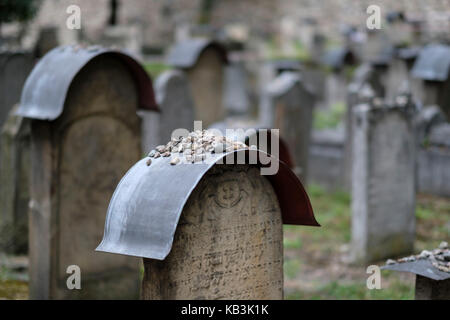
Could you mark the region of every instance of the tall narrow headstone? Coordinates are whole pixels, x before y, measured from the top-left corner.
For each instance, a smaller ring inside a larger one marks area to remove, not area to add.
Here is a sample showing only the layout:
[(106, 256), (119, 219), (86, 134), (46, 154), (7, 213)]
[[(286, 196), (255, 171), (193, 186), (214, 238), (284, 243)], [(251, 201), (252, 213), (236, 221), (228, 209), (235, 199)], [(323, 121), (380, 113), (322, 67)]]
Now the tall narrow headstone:
[(279, 129), (280, 137), (286, 142), (291, 154), (292, 154), (295, 167), (294, 171), (299, 175), (305, 184), (307, 180), (308, 156), (312, 125), (312, 114), (315, 101), (315, 97), (311, 89), (307, 87), (300, 75), (292, 72), (284, 72), (268, 85), (265, 92), (266, 97), (261, 108), (263, 127), (266, 123), (266, 127)]
[(354, 260), (361, 262), (370, 262), (411, 252), (413, 248), (415, 235), (415, 189), (416, 185), (415, 150), (415, 131), (412, 119), (413, 115), (411, 103), (403, 101), (401, 105), (387, 106), (372, 106), (368, 104), (363, 104), (356, 106), (353, 115), (353, 157), (352, 164), (353, 168), (352, 179), (352, 250)]
[(30, 53), (17, 51), (18, 52), (3, 51), (5, 52), (0, 52), (0, 128), (1, 128), (13, 106), (19, 102), (22, 89), (26, 79), (32, 68), (34, 63), (32, 55)]
[(11, 110), (10, 115), (5, 123), (1, 132), (0, 143), (0, 147), (2, 150), (0, 161), (0, 252), (4, 252), (16, 254), (22, 254), (28, 252), (28, 214), (29, 192), (30, 158), (30, 133), (29, 122), (21, 117), (14, 115), (17, 106)]
[(215, 42), (199, 38), (184, 41), (176, 44), (169, 54), (167, 62), (170, 65), (185, 71), (188, 79), (195, 105), (195, 120), (202, 120), (204, 129), (212, 124), (223, 119), (225, 115), (225, 110), (222, 104), (223, 95), (224, 68), (227, 61), (227, 56), (225, 48)]
[(424, 89), (423, 98), (423, 103), (425, 106), (430, 105), (438, 105), (446, 115), (448, 120), (450, 120), (450, 46), (447, 45), (431, 44), (422, 49), (414, 64), (412, 71), (412, 75), (416, 78), (423, 80)]
[[(59, 47), (49, 52), (37, 65), (28, 78), (24, 88), (18, 114), (31, 119), (31, 192), (30, 215), (30, 298), (35, 299), (52, 299), (137, 298), (139, 291), (139, 260), (94, 252), (103, 231), (106, 209), (115, 187), (129, 166), (142, 156), (140, 141), (140, 121), (136, 113), (140, 108), (147, 109), (155, 108), (151, 82), (143, 68), (131, 57), (119, 51), (111, 51), (98, 47)], [(81, 273), (81, 290), (70, 289), (68, 284), (77, 283), (68, 276), (77, 277), (77, 267)]]

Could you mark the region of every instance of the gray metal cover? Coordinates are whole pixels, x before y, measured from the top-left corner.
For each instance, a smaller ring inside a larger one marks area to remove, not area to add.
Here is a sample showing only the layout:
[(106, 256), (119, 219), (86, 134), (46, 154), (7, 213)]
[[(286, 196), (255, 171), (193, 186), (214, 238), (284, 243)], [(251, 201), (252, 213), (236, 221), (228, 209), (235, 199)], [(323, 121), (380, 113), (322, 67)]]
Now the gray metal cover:
[(433, 266), (429, 260), (422, 259), (411, 262), (407, 262), (389, 265), (384, 266), (380, 269), (387, 270), (391, 270), (395, 271), (408, 272), (423, 276), (435, 280), (443, 280), (450, 279), (450, 273), (443, 272)]
[(353, 65), (355, 62), (355, 58), (353, 54), (349, 49), (343, 47), (341, 48), (336, 48), (332, 49), (325, 53), (323, 57), (322, 58), (322, 63), (334, 69), (340, 69), (342, 68), (346, 65)]
[(28, 118), (44, 120), (54, 120), (62, 114), (67, 93), (72, 82), (75, 77), (84, 66), (93, 59), (101, 55), (113, 55), (122, 60), (129, 69), (138, 86), (140, 109), (158, 110), (155, 101), (153, 89), (151, 81), (147, 73), (137, 61), (129, 55), (123, 52), (104, 48), (99, 46), (94, 46), (83, 48), (72, 46), (61, 46), (52, 50), (43, 57), (34, 68), (25, 83), (22, 93), (20, 106), (16, 114)]
[(196, 63), (201, 54), (207, 49), (211, 47), (216, 49), (222, 57), (224, 64), (228, 62), (227, 56), (227, 52), (224, 46), (214, 41), (209, 40), (204, 38), (195, 38), (176, 43), (170, 51), (167, 60), (167, 64), (177, 68), (185, 69), (193, 67)]
[[(258, 156), (263, 155), (270, 157), (267, 153), (255, 150), (240, 150), (224, 154), (213, 154), (202, 163), (170, 165), (170, 157), (153, 158), (150, 166), (146, 165), (147, 158), (140, 160), (127, 172), (118, 185), (113, 195), (108, 208), (103, 239), (96, 250), (105, 252), (163, 260), (170, 252), (176, 228), (184, 206), (190, 195), (207, 171), (227, 155), (237, 156)], [(273, 186), (282, 212), (283, 223), (319, 226), (315, 219), (309, 199), (299, 180), (286, 164), (279, 162), (279, 169), (276, 175), (266, 176)], [(273, 161), (278, 161), (275, 157), (271, 157)]]
[(420, 53), (414, 64), (412, 71), (412, 75), (417, 78), (425, 80), (434, 81), (445, 81), (448, 79), (450, 66), (450, 46), (437, 44), (430, 44), (423, 48)]

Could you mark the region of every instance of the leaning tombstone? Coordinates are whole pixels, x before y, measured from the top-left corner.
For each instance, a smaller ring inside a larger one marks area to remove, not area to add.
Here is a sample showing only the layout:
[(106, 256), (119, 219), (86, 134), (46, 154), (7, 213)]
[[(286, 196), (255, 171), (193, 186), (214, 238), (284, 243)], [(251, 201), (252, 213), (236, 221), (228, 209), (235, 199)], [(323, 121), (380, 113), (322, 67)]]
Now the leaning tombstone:
[(413, 248), (415, 233), (415, 179), (416, 175), (415, 160), (415, 130), (413, 120), (414, 107), (408, 97), (402, 96), (395, 105), (387, 106), (382, 103), (378, 105), (362, 104), (355, 107), (353, 121), (353, 155), (352, 164), (353, 168), (352, 179), (352, 252), (355, 262), (369, 262), (411, 252)]
[(30, 158), (30, 133), (29, 122), (25, 119), (14, 114), (17, 109), (17, 104), (11, 111), (9, 116), (2, 129), (0, 140), (0, 147), (2, 150), (0, 161), (0, 252), (5, 252), (11, 254), (25, 254), (28, 250), (28, 214), (29, 192)]
[(225, 111), (222, 104), (223, 98), (223, 88), (224, 68), (227, 63), (227, 54), (226, 50), (223, 46), (216, 42), (205, 39), (197, 38), (177, 43), (170, 52), (167, 59), (167, 63), (172, 66), (186, 72), (189, 83), (194, 100), (195, 106), (195, 119), (203, 121), (204, 129), (213, 123), (223, 119), (225, 115)]
[(446, 115), (448, 120), (450, 120), (450, 46), (438, 44), (430, 44), (423, 48), (415, 62), (412, 71), (412, 75), (416, 78), (423, 80), (424, 89), (423, 105), (438, 105)]
[[(141, 294), (141, 299), (283, 299), (283, 248), (282, 223), (291, 224), (318, 226), (307, 195), (300, 182), (292, 171), (283, 163), (263, 152), (206, 131), (195, 131), (159, 147), (134, 165), (123, 178), (116, 190), (109, 205), (103, 240), (97, 250), (144, 258), (144, 275)], [(279, 166), (278, 171), (265, 175), (261, 162)]]
[[(124, 53), (95, 46), (84, 48), (76, 46), (65, 46), (54, 49), (41, 59), (28, 78), (23, 90), (18, 115), (31, 119), (31, 173), (30, 230), (30, 299), (51, 299), (136, 298), (139, 293), (139, 261), (118, 256), (96, 253), (94, 249), (101, 238), (107, 205), (117, 183), (129, 166), (141, 157), (140, 136), (140, 121), (136, 113), (140, 109), (156, 109), (151, 81), (143, 68), (130, 56)], [(68, 290), (68, 270), (76, 270), (80, 267), (82, 290)]]
[(280, 136), (287, 144), (289, 149), (293, 156), (295, 167), (294, 171), (299, 175), (304, 183), (307, 181), (307, 163), (311, 132), (312, 114), (315, 101), (315, 97), (311, 89), (306, 85), (301, 77), (298, 73), (288, 72), (284, 72), (277, 77), (267, 86), (264, 99), (260, 112), (261, 122), (263, 127), (276, 128), (280, 130)]
[(416, 275), (415, 288), (415, 300), (450, 300), (450, 249), (447, 242), (442, 242), (439, 247), (430, 251), (424, 250), (419, 254), (406, 257), (396, 260), (388, 259), (385, 266), (381, 269), (412, 273)]

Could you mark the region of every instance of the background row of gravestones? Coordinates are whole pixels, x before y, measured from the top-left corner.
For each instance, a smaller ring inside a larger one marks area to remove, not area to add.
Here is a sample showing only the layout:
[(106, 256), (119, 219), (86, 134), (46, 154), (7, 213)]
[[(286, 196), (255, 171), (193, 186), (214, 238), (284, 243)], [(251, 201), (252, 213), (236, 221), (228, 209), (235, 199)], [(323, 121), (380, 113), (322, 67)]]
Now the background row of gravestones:
[[(176, 46), (168, 61), (178, 69), (164, 73), (155, 82), (156, 98), (151, 83), (140, 66), (129, 56), (96, 47), (85, 48), (69, 47), (58, 48), (49, 53), (34, 70), (27, 81), (18, 113), (32, 122), (12, 114), (4, 126), (4, 145), (2, 155), (2, 197), (2, 205), (9, 206), (2, 212), (3, 228), (2, 235), (18, 249), (26, 227), (23, 218), (30, 207), (30, 272), (32, 297), (65, 297), (65, 266), (82, 257), (79, 264), (92, 275), (91, 289), (83, 291), (93, 295), (106, 293), (112, 278), (129, 273), (121, 287), (130, 288), (119, 292), (129, 298), (137, 285), (136, 261), (128, 259), (114, 259), (105, 254), (100, 262), (101, 254), (91, 251), (99, 242), (107, 203), (120, 177), (148, 149), (167, 140), (173, 128), (192, 128), (192, 119), (204, 119), (204, 125), (219, 128), (281, 128), (280, 157), (294, 169), (305, 183), (307, 176), (308, 152), (312, 113), (317, 89), (306, 84), (307, 72), (300, 72), (293, 65), (272, 66), (274, 75), (263, 92), (258, 119), (250, 117), (245, 103), (230, 103), (230, 112), (222, 109), (223, 73), (228, 72), (229, 89), (237, 83), (232, 80), (239, 72), (239, 63), (233, 63), (224, 72), (224, 64), (229, 62), (222, 46), (203, 40), (196, 40)], [(355, 120), (347, 122), (353, 132), (355, 151), (351, 148), (354, 185), (354, 213), (353, 234), (355, 241), (355, 254), (361, 260), (366, 261), (411, 251), (414, 237), (414, 203), (416, 135), (429, 136), (437, 122), (445, 133), (445, 123), (436, 108), (424, 108), (421, 113), (423, 130), (416, 130), (417, 111), (407, 96), (402, 95), (387, 107), (385, 102), (377, 100), (376, 85), (381, 72), (377, 63), (362, 66), (355, 81), (363, 90), (354, 98), (350, 87), (349, 99), (367, 103), (350, 113)], [(388, 211), (397, 211), (397, 221), (383, 234), (378, 227), (390, 221)], [(382, 246), (391, 235), (398, 244), (394, 251)], [(31, 181), (32, 201), (28, 195), (27, 180)], [(47, 86), (42, 86), (37, 79), (48, 79)], [(32, 162), (28, 157), (30, 138)], [(336, 67), (335, 77), (343, 69)], [(86, 255), (80, 254), (79, 248), (86, 250)], [(375, 217), (375, 221), (367, 221), (366, 217)], [(373, 195), (375, 201), (367, 198), (367, 194)], [(347, 53), (341, 60), (349, 61)], [(221, 122), (227, 112), (230, 117)]]

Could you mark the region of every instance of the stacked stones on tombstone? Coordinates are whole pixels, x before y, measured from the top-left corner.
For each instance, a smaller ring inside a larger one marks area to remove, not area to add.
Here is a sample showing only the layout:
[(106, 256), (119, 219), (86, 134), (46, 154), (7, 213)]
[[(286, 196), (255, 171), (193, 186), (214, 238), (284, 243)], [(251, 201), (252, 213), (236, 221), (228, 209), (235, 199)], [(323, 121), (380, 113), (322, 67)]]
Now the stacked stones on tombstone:
[[(413, 2), (380, 3), (380, 17), (372, 16), (365, 2), (343, 6), (332, 0), (316, 3), (288, 1), (278, 6), (262, 0), (249, 3), (168, 1), (128, 2), (119, 0), (70, 3), (32, 0), (27, 11), (11, 2), (0, 19), (0, 299), (100, 300), (107, 299), (176, 300), (386, 299), (450, 300), (450, 32)], [(431, 0), (426, 10), (450, 14), (450, 2)], [(330, 19), (329, 10), (336, 10), (336, 18)]]

